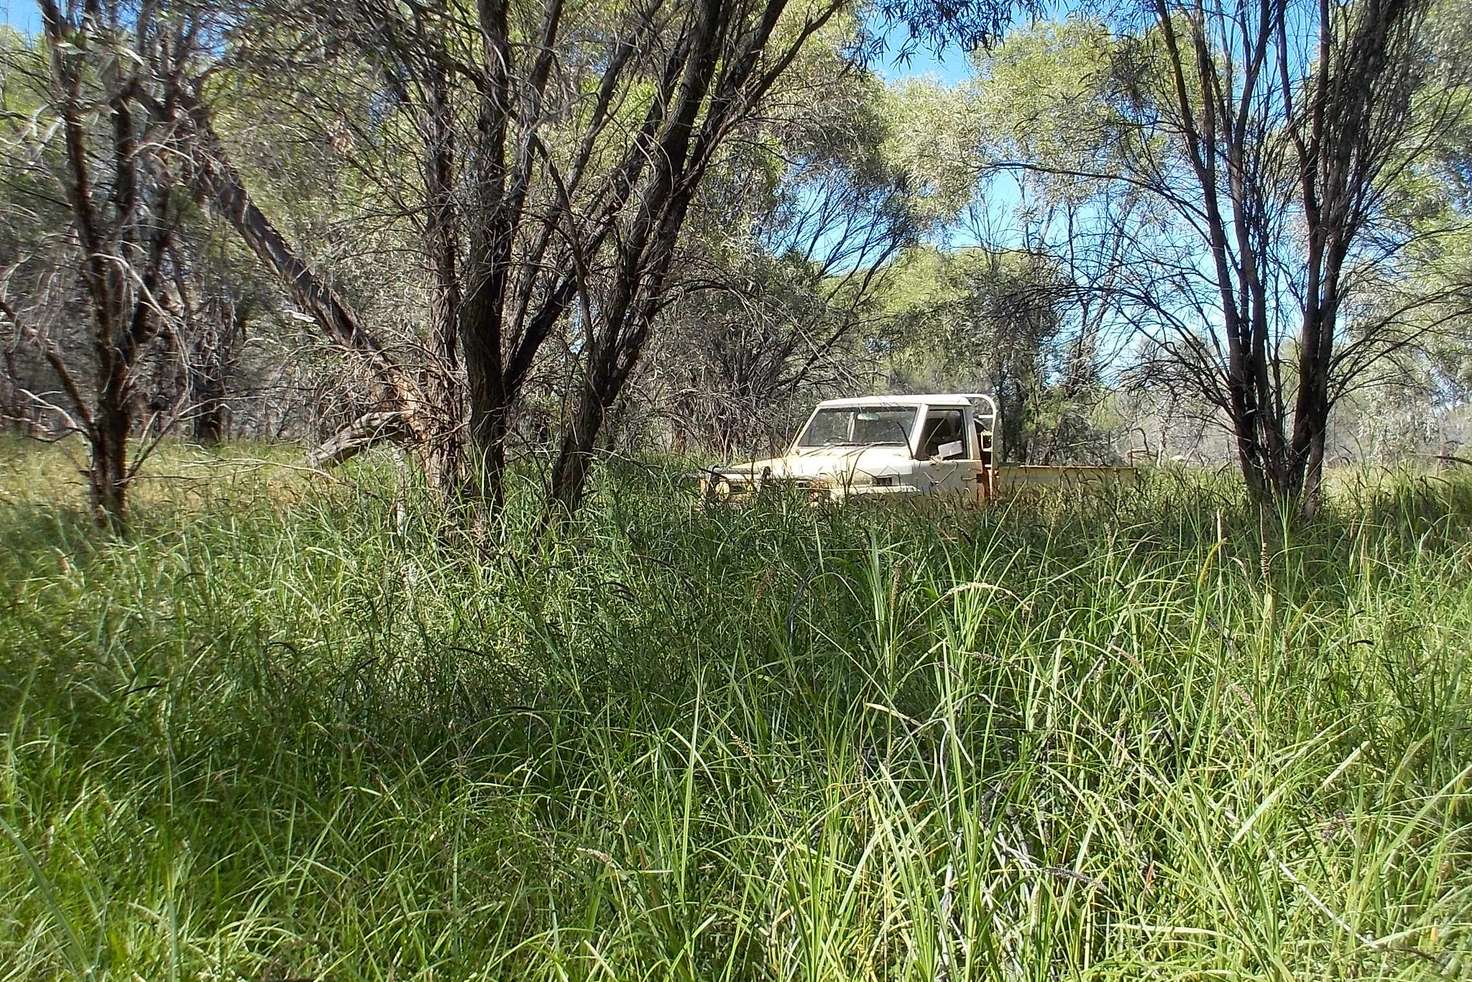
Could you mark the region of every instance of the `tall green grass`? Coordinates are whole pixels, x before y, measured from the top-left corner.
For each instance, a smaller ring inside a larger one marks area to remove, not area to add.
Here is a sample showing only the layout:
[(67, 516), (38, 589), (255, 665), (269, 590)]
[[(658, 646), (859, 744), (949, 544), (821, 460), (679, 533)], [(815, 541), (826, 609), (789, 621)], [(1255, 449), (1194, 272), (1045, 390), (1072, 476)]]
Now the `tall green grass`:
[[(778, 499), (759, 508), (703, 512), (654, 468), (608, 472), (586, 516), (530, 546), (531, 515), (513, 514), (501, 547), (464, 543), (423, 499), (397, 509), (392, 476), (370, 469), (332, 486), (259, 476), (228, 459), (198, 469), (189, 488), (144, 498), (130, 542), (99, 542), (81, 514), (14, 484), (35, 463), (10, 460), (0, 569), (0, 978), (195, 979), (812, 979), (1467, 978), (1472, 968), (1472, 483), (1410, 478), (1345, 488), (1313, 524), (1276, 524), (1209, 480), (1165, 475), (1118, 495), (972, 511), (820, 509)], [(228, 492), (209, 490), (209, 467), (236, 468)]]

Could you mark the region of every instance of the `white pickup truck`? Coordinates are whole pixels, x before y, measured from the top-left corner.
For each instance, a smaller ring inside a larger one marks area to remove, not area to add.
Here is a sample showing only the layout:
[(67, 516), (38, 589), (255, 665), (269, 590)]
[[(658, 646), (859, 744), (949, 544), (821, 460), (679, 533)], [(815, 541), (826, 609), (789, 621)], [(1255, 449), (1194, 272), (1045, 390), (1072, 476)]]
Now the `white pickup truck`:
[(740, 499), (771, 485), (794, 486), (806, 492), (812, 501), (839, 501), (858, 496), (877, 495), (954, 494), (966, 501), (982, 502), (1028, 489), (1079, 483), (1133, 481), (1135, 468), (1000, 464), (1001, 449), (997, 442), (999, 411), (991, 396), (976, 394), (929, 394), (827, 400), (818, 405), (785, 456), (716, 467), (701, 473), (700, 482), (703, 498), (716, 501)]

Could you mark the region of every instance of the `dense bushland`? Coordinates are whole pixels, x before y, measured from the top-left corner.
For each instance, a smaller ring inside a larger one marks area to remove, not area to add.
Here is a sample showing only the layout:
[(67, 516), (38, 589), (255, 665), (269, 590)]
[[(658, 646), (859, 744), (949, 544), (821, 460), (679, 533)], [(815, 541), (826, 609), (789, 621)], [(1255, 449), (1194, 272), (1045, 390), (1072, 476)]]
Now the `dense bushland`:
[(49, 503), (65, 474), (57, 456), (0, 447), (0, 730), (0, 978), (142, 978), (833, 979), (1462, 977), (1472, 966), (1472, 483), (1423, 476), (1344, 483), (1312, 524), (1276, 525), (1206, 478), (1164, 474), (1114, 498), (1046, 501), (976, 512), (823, 510), (780, 500), (749, 509), (703, 513), (658, 469), (609, 470), (584, 515), (534, 548), (514, 509), (505, 553), (465, 548), (427, 504), (398, 508), (395, 479), (382, 463), (359, 461), (350, 481), (326, 485), (238, 449), (207, 457), (170, 449), (140, 494), (130, 541), (103, 541), (84, 511)]

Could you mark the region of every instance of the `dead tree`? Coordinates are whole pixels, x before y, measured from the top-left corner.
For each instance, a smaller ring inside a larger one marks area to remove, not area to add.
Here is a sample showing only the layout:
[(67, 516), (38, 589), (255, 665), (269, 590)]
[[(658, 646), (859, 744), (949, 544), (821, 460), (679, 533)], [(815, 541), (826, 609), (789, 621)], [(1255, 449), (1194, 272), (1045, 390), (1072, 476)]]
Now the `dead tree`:
[(419, 440), (423, 426), (417, 388), (412, 378), (331, 284), (314, 270), (259, 207), (214, 129), (211, 112), (195, 90), (182, 91), (178, 100), (185, 114), (182, 128), (187, 135), (188, 178), (198, 197), (229, 223), (258, 258), (276, 273), (293, 300), (326, 338), (346, 351), (364, 367), (374, 382), (374, 403), (368, 412), (386, 424), (374, 434), (378, 438)]

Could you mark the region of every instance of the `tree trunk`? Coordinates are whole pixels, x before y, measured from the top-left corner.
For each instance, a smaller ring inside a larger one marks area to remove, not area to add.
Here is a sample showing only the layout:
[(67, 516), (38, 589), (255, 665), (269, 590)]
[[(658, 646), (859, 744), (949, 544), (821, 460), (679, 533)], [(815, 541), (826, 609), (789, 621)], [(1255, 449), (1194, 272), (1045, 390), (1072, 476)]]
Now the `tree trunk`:
[(118, 535), (125, 534), (127, 527), (126, 495), (127, 489), (127, 443), (132, 420), (128, 389), (128, 367), (117, 351), (99, 344), (99, 390), (90, 434), (89, 498), (95, 524), (100, 528)]
[[(469, 473), (467, 479), (467, 492), (478, 499), (482, 510), (492, 514), (499, 512), (504, 502), (504, 474), (506, 463), (506, 439), (510, 432), (511, 411), (510, 398), (504, 387), (498, 339), (485, 332), (465, 329), (468, 325), (463, 323), (461, 335), (466, 370), (469, 410)], [(474, 301), (465, 304), (470, 325), (474, 324), (475, 305)]]
[[(214, 447), (223, 441), (225, 426), (225, 380), (227, 356), (222, 349), (232, 343), (234, 325), (204, 318), (190, 325), (194, 336), (191, 346), (193, 354), (180, 356), (184, 361), (184, 398), (190, 414), (190, 432), (192, 441), (200, 446)], [(219, 312), (222, 318), (233, 316), (227, 309)]]
[(607, 413), (604, 397), (596, 381), (591, 380), (583, 386), (574, 416), (567, 426), (553, 467), (550, 504), (561, 513), (550, 517), (567, 517), (575, 513), (582, 503), (587, 478), (593, 463), (598, 436)]
[(3, 355), (5, 369), (5, 393), (4, 416), (16, 432), (34, 435), (38, 430), (35, 411), (28, 405), (21, 392), (21, 386), (14, 345), (6, 344)]
[[(186, 339), (174, 338), (181, 350), (186, 342), (190, 348), (187, 357), (182, 350), (184, 397), (190, 412), (192, 441), (208, 448), (219, 445), (226, 437), (227, 407), (226, 399), (238, 346), (245, 336), (247, 317), (240, 304), (225, 297), (210, 297), (199, 309), (185, 302), (185, 324), (190, 336)], [(182, 283), (179, 295), (184, 296)]]
[(199, 401), (193, 412), (191, 426), (191, 437), (193, 442), (204, 447), (215, 447), (223, 441), (225, 424), (225, 410), (223, 393), (213, 379), (195, 383), (194, 390)]
[(426, 104), (419, 123), (428, 155), (422, 166), (427, 199), (424, 238), (431, 271), (430, 322), (430, 357), (424, 385), (428, 403), (424, 428), (430, 441), (424, 455), (429, 484), (452, 502), (466, 494), (464, 447), (464, 392), (459, 376), (458, 334), (461, 298), (457, 257), (459, 247), (455, 192), (455, 144), (449, 82), (443, 65), (436, 61), (427, 66), (424, 84)]

